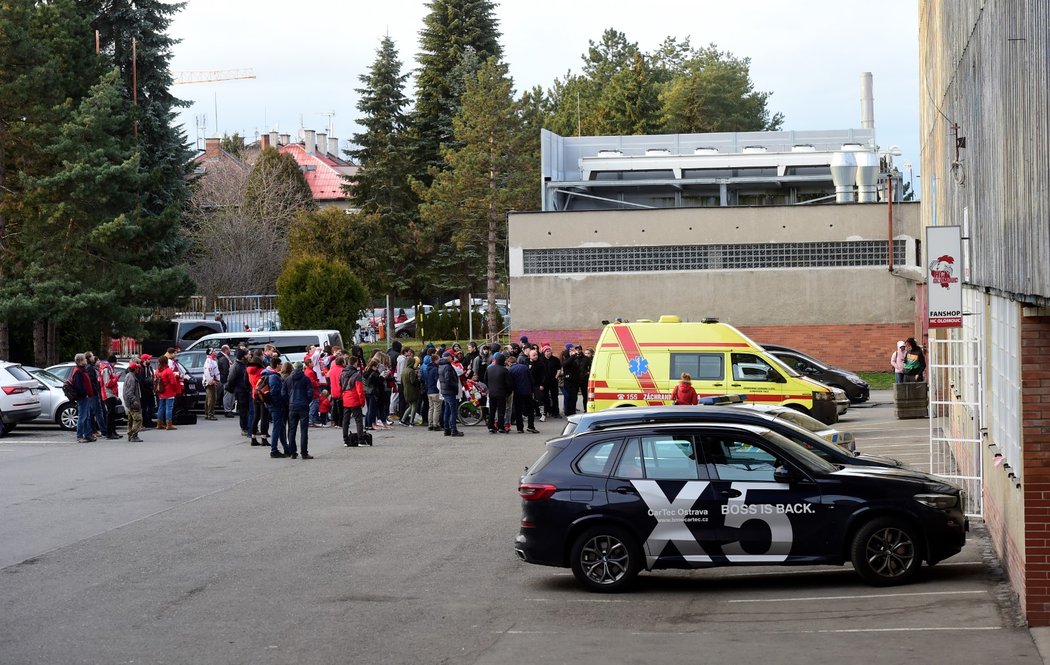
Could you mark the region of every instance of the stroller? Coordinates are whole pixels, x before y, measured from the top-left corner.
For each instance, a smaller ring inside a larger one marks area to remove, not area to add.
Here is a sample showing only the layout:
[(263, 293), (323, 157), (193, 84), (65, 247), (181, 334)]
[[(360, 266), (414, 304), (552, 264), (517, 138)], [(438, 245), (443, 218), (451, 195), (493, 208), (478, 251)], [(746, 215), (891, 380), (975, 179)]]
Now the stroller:
[(458, 419), (464, 426), (475, 426), (487, 419), (487, 387), (484, 383), (471, 379), (467, 379), (463, 395), (457, 409)]

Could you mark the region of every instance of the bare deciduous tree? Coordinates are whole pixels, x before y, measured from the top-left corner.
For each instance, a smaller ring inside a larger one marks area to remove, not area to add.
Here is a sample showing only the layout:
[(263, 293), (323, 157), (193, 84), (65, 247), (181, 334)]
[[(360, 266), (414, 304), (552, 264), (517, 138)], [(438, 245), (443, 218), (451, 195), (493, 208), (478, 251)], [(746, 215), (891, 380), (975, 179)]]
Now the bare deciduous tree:
[(232, 162), (223, 162), (213, 166), (199, 179), (191, 201), (189, 230), (193, 247), (188, 259), (189, 270), (201, 294), (211, 299), (218, 295), (241, 295), (273, 293), (287, 253), (288, 233), (295, 211), (313, 206), (309, 190), (297, 169), (293, 173), (287, 168), (265, 168), (266, 159), (245, 166)]

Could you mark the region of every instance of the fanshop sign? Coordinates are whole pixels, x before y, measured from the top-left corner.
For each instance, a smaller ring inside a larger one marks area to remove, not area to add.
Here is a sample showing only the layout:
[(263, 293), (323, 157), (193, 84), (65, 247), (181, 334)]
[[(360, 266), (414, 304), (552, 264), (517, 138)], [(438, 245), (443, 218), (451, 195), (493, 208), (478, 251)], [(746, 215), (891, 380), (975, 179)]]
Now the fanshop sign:
[(928, 328), (953, 328), (962, 327), (962, 284), (960, 278), (963, 270), (961, 258), (962, 250), (960, 226), (930, 226), (926, 228)]

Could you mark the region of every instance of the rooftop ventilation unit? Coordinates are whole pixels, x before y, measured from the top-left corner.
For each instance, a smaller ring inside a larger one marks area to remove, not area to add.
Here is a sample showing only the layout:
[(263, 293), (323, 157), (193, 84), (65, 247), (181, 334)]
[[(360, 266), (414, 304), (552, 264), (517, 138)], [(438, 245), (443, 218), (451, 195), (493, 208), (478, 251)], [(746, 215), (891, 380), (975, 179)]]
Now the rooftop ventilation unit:
[(759, 154), (769, 152), (765, 146), (746, 146), (742, 149), (744, 154)]
[(874, 152), (866, 151), (855, 152), (855, 157), (857, 165), (856, 182), (858, 189), (858, 203), (877, 203), (877, 180), (880, 168), (879, 158)]
[(623, 157), (623, 152), (619, 150), (605, 149), (607, 150), (598, 150), (598, 157)]
[(811, 144), (798, 144), (793, 146), (791, 151), (796, 153), (801, 152), (816, 152), (815, 147)]
[(664, 148), (648, 148), (645, 152), (646, 156), (666, 156), (671, 154), (671, 150)]
[(843, 150), (832, 155), (830, 162), (830, 167), (832, 178), (836, 191), (836, 203), (854, 203), (854, 194), (853, 189), (856, 178), (857, 168), (857, 163), (854, 151)]
[(719, 149), (712, 147), (699, 147), (694, 150), (694, 155), (710, 155), (719, 154)]

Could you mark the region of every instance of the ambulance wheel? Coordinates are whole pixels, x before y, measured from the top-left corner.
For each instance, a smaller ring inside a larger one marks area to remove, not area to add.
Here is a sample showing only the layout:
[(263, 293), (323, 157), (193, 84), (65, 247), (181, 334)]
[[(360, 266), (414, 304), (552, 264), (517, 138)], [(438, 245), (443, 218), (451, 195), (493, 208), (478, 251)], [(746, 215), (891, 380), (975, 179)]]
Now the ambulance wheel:
[(899, 519), (888, 517), (875, 519), (862, 526), (854, 536), (851, 548), (851, 558), (854, 568), (864, 581), (873, 586), (892, 586), (904, 584), (913, 580), (919, 571), (923, 560), (921, 546), (913, 528)]
[(602, 593), (612, 593), (624, 591), (632, 584), (641, 567), (641, 552), (634, 538), (624, 530), (613, 525), (602, 525), (585, 530), (573, 544), (570, 555), (570, 565), (577, 582), (586, 590)]

